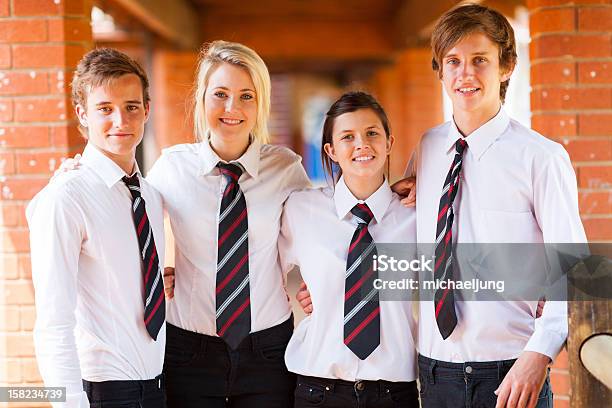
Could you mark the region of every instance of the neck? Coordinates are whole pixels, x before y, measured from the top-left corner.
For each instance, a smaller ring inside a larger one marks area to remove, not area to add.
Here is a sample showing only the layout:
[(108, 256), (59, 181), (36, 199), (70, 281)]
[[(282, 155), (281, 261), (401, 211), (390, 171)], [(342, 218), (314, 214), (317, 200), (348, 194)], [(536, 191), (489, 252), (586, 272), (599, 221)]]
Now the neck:
[(216, 154), (223, 160), (228, 162), (240, 158), (245, 153), (249, 146), (250, 138), (238, 138), (231, 140), (225, 140), (222, 138), (211, 135), (210, 142), (211, 147)]
[(116, 164), (128, 175), (132, 175), (133, 171), (134, 171), (136, 162), (135, 157), (135, 150), (129, 155), (125, 156), (121, 155), (116, 155), (100, 149), (96, 148), (97, 149), (110, 159)]
[(344, 177), (344, 181), (347, 187), (352, 194), (359, 200), (365, 200), (368, 198), (381, 187), (381, 185), (385, 182), (384, 175), (381, 174), (380, 176), (372, 177), (353, 177), (345, 175)]
[(501, 108), (501, 103), (497, 105), (493, 105), (490, 109), (474, 112), (458, 111), (453, 113), (453, 118), (458, 129), (463, 136), (467, 137), (472, 133), (490, 120), (495, 117)]

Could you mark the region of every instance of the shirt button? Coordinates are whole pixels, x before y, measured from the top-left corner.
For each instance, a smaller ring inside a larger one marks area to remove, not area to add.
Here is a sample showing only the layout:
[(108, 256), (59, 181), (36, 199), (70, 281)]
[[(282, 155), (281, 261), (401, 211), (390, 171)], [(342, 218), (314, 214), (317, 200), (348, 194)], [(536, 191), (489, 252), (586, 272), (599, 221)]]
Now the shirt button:
[(471, 366), (467, 366), (465, 369), (465, 371), (467, 374), (471, 374), (473, 372), (473, 368)]
[(359, 391), (363, 391), (365, 387), (365, 384), (362, 382), (358, 382), (355, 386), (355, 388)]

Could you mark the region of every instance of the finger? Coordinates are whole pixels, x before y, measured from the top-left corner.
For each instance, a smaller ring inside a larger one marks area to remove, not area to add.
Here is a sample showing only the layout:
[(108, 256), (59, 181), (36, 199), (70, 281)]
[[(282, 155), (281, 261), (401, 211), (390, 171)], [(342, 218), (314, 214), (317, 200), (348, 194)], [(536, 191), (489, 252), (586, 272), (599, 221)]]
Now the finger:
[(507, 400), (509, 395), (509, 391), (510, 391), (508, 383), (504, 381), (498, 388), (498, 389), (493, 392), (498, 396), (495, 408), (504, 408), (506, 405)]
[(312, 313), (313, 309), (312, 305), (309, 306), (304, 309), (304, 312), (308, 315), (310, 315)]
[(513, 386), (512, 388), (506, 404), (506, 408), (516, 408), (521, 393), (521, 389), (517, 386)]
[(529, 408), (536, 408), (538, 401), (539, 397), (539, 393), (535, 392), (530, 393), (530, 397), (525, 406)]
[(172, 286), (164, 289), (166, 298), (171, 299), (174, 297), (174, 286)]
[(300, 301), (299, 302), (301, 307), (304, 309), (312, 305), (312, 302), (310, 297), (304, 299)]
[(406, 197), (402, 199), (401, 198), (400, 203), (405, 207), (410, 208), (412, 205), (410, 198)]
[(517, 403), (517, 407), (523, 408), (527, 408), (529, 405), (531, 393), (525, 388), (524, 388), (521, 393)]
[(407, 197), (407, 199), (411, 205), (412, 206), (416, 205), (416, 191), (413, 187)]
[(175, 268), (173, 267), (165, 267), (164, 270), (164, 276), (174, 276), (175, 274)]

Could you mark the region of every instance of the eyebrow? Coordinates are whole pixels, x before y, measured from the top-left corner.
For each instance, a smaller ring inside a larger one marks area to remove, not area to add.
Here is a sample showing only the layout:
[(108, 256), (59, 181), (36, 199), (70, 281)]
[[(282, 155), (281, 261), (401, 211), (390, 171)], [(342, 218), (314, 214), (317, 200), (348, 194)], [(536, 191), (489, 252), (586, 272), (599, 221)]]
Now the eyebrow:
[[(215, 89), (229, 90), (227, 91), (231, 90), (230, 89), (224, 86), (219, 86), (214, 88)], [(241, 92), (249, 91), (255, 93), (255, 91), (249, 88), (244, 88), (239, 91)]]
[[(144, 103), (140, 100), (129, 100), (124, 102), (124, 103), (135, 104), (140, 104)], [(97, 102), (96, 106), (107, 105), (105, 104), (110, 104), (113, 102), (107, 101), (102, 101), (98, 103)]]
[[(486, 51), (480, 51), (478, 52), (473, 53), (470, 55), (477, 56), (487, 55), (490, 53)], [(456, 54), (448, 54), (443, 57), (444, 58), (456, 57), (458, 55)]]
[[(366, 130), (375, 129), (380, 129), (382, 128), (378, 125), (372, 125), (368, 127), (367, 126)], [(341, 133), (353, 132), (355, 130), (349, 129), (347, 130), (343, 130), (338, 133)]]

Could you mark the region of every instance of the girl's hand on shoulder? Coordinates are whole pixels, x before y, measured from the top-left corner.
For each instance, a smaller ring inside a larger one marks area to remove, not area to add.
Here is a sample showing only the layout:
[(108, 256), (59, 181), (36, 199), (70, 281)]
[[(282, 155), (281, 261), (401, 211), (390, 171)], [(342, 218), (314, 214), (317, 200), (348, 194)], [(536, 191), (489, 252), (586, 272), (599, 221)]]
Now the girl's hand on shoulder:
[(391, 189), (401, 197), (401, 203), (406, 207), (414, 207), (416, 204), (416, 177), (409, 177), (398, 181), (391, 186)]

